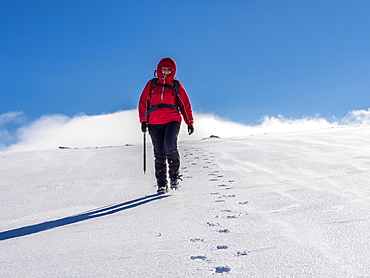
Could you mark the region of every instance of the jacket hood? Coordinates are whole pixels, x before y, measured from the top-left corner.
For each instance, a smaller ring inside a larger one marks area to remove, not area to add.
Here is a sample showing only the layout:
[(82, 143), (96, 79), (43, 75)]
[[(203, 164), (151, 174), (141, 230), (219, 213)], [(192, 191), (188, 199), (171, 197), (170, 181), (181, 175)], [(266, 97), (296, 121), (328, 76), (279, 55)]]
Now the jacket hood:
[(161, 59), (157, 66), (157, 74), (158, 78), (162, 78), (164, 77), (161, 71), (162, 68), (164, 67), (168, 68), (172, 70), (171, 74), (167, 77), (169, 77), (172, 79), (175, 77), (176, 73), (176, 62), (171, 58), (165, 58)]

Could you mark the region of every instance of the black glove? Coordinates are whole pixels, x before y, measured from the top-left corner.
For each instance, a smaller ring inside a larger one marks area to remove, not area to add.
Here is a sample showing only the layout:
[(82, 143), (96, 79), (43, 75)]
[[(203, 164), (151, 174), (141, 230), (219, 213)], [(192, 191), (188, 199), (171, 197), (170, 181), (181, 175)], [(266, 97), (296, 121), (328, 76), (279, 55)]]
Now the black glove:
[(141, 128), (142, 132), (146, 132), (147, 130), (147, 122), (142, 122), (141, 124)]
[(188, 134), (191, 135), (194, 131), (194, 127), (191, 125), (189, 125), (188, 128)]

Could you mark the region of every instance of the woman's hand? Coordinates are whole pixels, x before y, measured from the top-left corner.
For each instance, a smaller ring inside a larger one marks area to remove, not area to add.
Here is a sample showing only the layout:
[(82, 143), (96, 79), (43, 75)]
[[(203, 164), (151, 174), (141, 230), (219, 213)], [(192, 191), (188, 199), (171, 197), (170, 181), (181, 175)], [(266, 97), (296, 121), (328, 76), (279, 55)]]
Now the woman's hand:
[(188, 128), (188, 134), (191, 135), (194, 131), (194, 127), (191, 125), (189, 125)]

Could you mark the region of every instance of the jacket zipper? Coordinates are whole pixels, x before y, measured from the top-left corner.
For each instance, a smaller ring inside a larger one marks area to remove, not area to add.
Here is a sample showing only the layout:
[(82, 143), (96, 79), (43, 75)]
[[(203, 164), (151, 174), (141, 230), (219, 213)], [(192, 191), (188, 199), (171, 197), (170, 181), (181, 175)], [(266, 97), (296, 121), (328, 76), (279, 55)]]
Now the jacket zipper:
[[(165, 87), (162, 87), (161, 98), (162, 103), (164, 103), (164, 91)], [(167, 84), (165, 83), (166, 79), (165, 81), (166, 77), (164, 77), (163, 80), (164, 80), (164, 84)]]

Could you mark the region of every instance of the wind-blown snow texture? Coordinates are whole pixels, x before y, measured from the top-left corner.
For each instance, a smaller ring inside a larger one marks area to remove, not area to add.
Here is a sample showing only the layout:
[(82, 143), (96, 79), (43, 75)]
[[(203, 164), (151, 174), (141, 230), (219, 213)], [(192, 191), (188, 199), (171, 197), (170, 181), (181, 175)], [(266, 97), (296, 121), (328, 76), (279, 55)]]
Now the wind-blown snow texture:
[(271, 277), (370, 277), (370, 191), (369, 186), (370, 148), (370, 127), (345, 127), (296, 133), (264, 134), (240, 138), (200, 140), (180, 143), (184, 179), (181, 189), (162, 196), (155, 195), (152, 155), (148, 149), (148, 173), (142, 174), (142, 145), (88, 149), (72, 149), (26, 152), (8, 152), (0, 154), (0, 205), (0, 277)]

